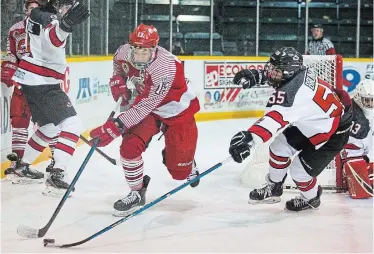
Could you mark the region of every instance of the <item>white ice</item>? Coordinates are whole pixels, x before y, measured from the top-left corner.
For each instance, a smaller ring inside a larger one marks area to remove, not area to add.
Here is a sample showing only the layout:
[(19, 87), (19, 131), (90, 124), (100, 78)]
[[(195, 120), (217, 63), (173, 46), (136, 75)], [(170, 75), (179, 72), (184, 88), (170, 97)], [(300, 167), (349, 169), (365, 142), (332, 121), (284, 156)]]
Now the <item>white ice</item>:
[[(13, 185), (8, 182), (1, 182), (2, 205), (1, 214), (1, 252), (16, 252), (53, 253), (57, 252), (78, 253), (111, 252), (133, 253), (138, 252), (254, 252), (343, 253), (364, 252), (373, 253), (373, 200), (352, 200), (345, 194), (323, 193), (322, 204), (318, 210), (295, 213), (284, 211), (285, 202), (299, 193), (285, 192), (280, 204), (251, 206), (247, 202), (250, 189), (240, 186), (239, 176), (245, 165), (231, 162), (202, 178), (198, 188), (187, 187), (158, 204), (90, 241), (80, 246), (68, 249), (43, 248), (42, 239), (24, 239), (17, 235), (16, 230), (21, 223), (35, 228), (44, 227), (61, 199), (41, 195), (44, 185)], [(112, 207), (114, 202), (128, 194), (128, 189), (121, 166), (110, 165), (100, 154), (95, 153), (77, 183), (72, 197), (68, 199), (45, 238), (54, 238), (59, 245), (82, 240), (119, 219), (112, 216)], [(237, 131), (246, 129), (254, 120), (234, 120), (198, 123), (199, 135), (196, 160), (201, 171), (205, 170), (228, 157), (228, 145), (231, 138)], [(161, 151), (164, 145), (163, 139), (157, 141), (158, 136), (153, 139), (144, 155), (145, 173), (152, 177), (147, 194), (147, 202), (154, 200), (182, 183), (173, 180), (162, 163)], [(89, 150), (88, 146), (84, 145), (78, 148), (69, 167), (69, 173), (72, 178)], [(119, 159), (119, 149), (120, 139), (102, 150)], [(40, 165), (39, 169), (46, 167), (45, 163)]]

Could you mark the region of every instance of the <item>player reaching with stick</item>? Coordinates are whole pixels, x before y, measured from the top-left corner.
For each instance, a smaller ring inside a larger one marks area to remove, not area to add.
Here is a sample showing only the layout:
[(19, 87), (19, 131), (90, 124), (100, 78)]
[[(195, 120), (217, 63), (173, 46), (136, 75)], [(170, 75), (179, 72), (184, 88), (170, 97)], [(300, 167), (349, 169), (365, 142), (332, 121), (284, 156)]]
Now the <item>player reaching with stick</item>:
[(349, 132), (352, 122), (352, 113), (351, 100), (346, 92), (332, 88), (328, 83), (317, 76), (312, 69), (303, 65), (303, 56), (292, 47), (283, 47), (272, 54), (263, 71), (249, 70), (243, 70), (235, 75), (233, 82), (246, 88), (266, 82), (275, 89), (267, 104), (264, 116), (252, 125), (249, 129), (238, 133), (231, 139), (229, 151), (235, 161), (241, 163), (257, 146), (274, 138), (270, 145), (269, 173), (266, 178), (267, 183), (265, 187), (251, 191), (249, 195), (249, 203), (255, 204), (260, 203), (270, 203), (279, 202), (283, 191), (283, 185), (289, 168), (292, 178), (302, 194), (286, 202), (286, 209), (293, 211), (299, 211), (307, 209), (313, 209), (319, 207), (322, 190), (317, 184), (317, 177), (329, 163), (342, 149), (349, 139)]
[(128, 195), (114, 203), (114, 216), (125, 216), (145, 204), (145, 195), (150, 178), (143, 175), (144, 167), (142, 156), (153, 136), (161, 131), (165, 137), (165, 148), (162, 152), (164, 163), (172, 178), (176, 180), (189, 180), (200, 174), (194, 166), (194, 161), (198, 132), (194, 116), (200, 109), (198, 100), (192, 89), (191, 85), (185, 77), (182, 63), (172, 54), (158, 45), (159, 39), (158, 32), (154, 26), (141, 24), (129, 35), (129, 43), (119, 47), (114, 57), (114, 75), (110, 81), (112, 94), (116, 102), (121, 96), (126, 105), (131, 97), (131, 92), (125, 84), (131, 82), (136, 88), (137, 96), (130, 108), (123, 112), (115, 119), (108, 120), (104, 125), (92, 130), (90, 134), (92, 138), (100, 137), (99, 146), (106, 146), (116, 138), (122, 135), (122, 143), (120, 148), (121, 160), (126, 180), (131, 190)]

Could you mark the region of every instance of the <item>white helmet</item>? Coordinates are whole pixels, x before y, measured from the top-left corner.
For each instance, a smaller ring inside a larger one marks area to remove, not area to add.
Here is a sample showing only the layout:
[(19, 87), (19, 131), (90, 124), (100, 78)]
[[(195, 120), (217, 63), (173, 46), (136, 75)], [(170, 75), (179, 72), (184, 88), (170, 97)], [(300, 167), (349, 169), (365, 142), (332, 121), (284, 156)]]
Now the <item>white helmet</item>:
[(365, 115), (371, 118), (373, 116), (374, 100), (374, 81), (369, 79), (364, 79), (357, 85), (353, 94), (353, 99), (360, 107), (363, 111)]

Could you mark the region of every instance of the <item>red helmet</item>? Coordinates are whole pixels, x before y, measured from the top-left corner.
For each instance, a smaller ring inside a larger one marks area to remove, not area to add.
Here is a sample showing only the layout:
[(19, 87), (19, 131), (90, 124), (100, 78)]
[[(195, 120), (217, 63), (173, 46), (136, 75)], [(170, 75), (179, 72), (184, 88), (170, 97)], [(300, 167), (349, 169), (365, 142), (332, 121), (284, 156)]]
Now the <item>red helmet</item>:
[(129, 35), (129, 44), (135, 47), (149, 48), (153, 48), (157, 46), (159, 41), (159, 37), (157, 29), (152, 25), (150, 26), (144, 24), (140, 24), (137, 28), (135, 28), (133, 32)]

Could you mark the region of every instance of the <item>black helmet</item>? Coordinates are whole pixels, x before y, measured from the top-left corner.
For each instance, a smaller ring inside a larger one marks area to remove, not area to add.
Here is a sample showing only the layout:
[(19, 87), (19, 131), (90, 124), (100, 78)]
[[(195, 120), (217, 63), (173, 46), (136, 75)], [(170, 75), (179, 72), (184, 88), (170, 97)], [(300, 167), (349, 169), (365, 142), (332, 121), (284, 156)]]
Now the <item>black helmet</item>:
[(291, 78), (302, 68), (303, 64), (303, 57), (297, 50), (292, 47), (282, 47), (273, 53), (265, 67), (265, 71), (267, 71), (268, 81), (270, 85), (277, 87), (282, 82)]

